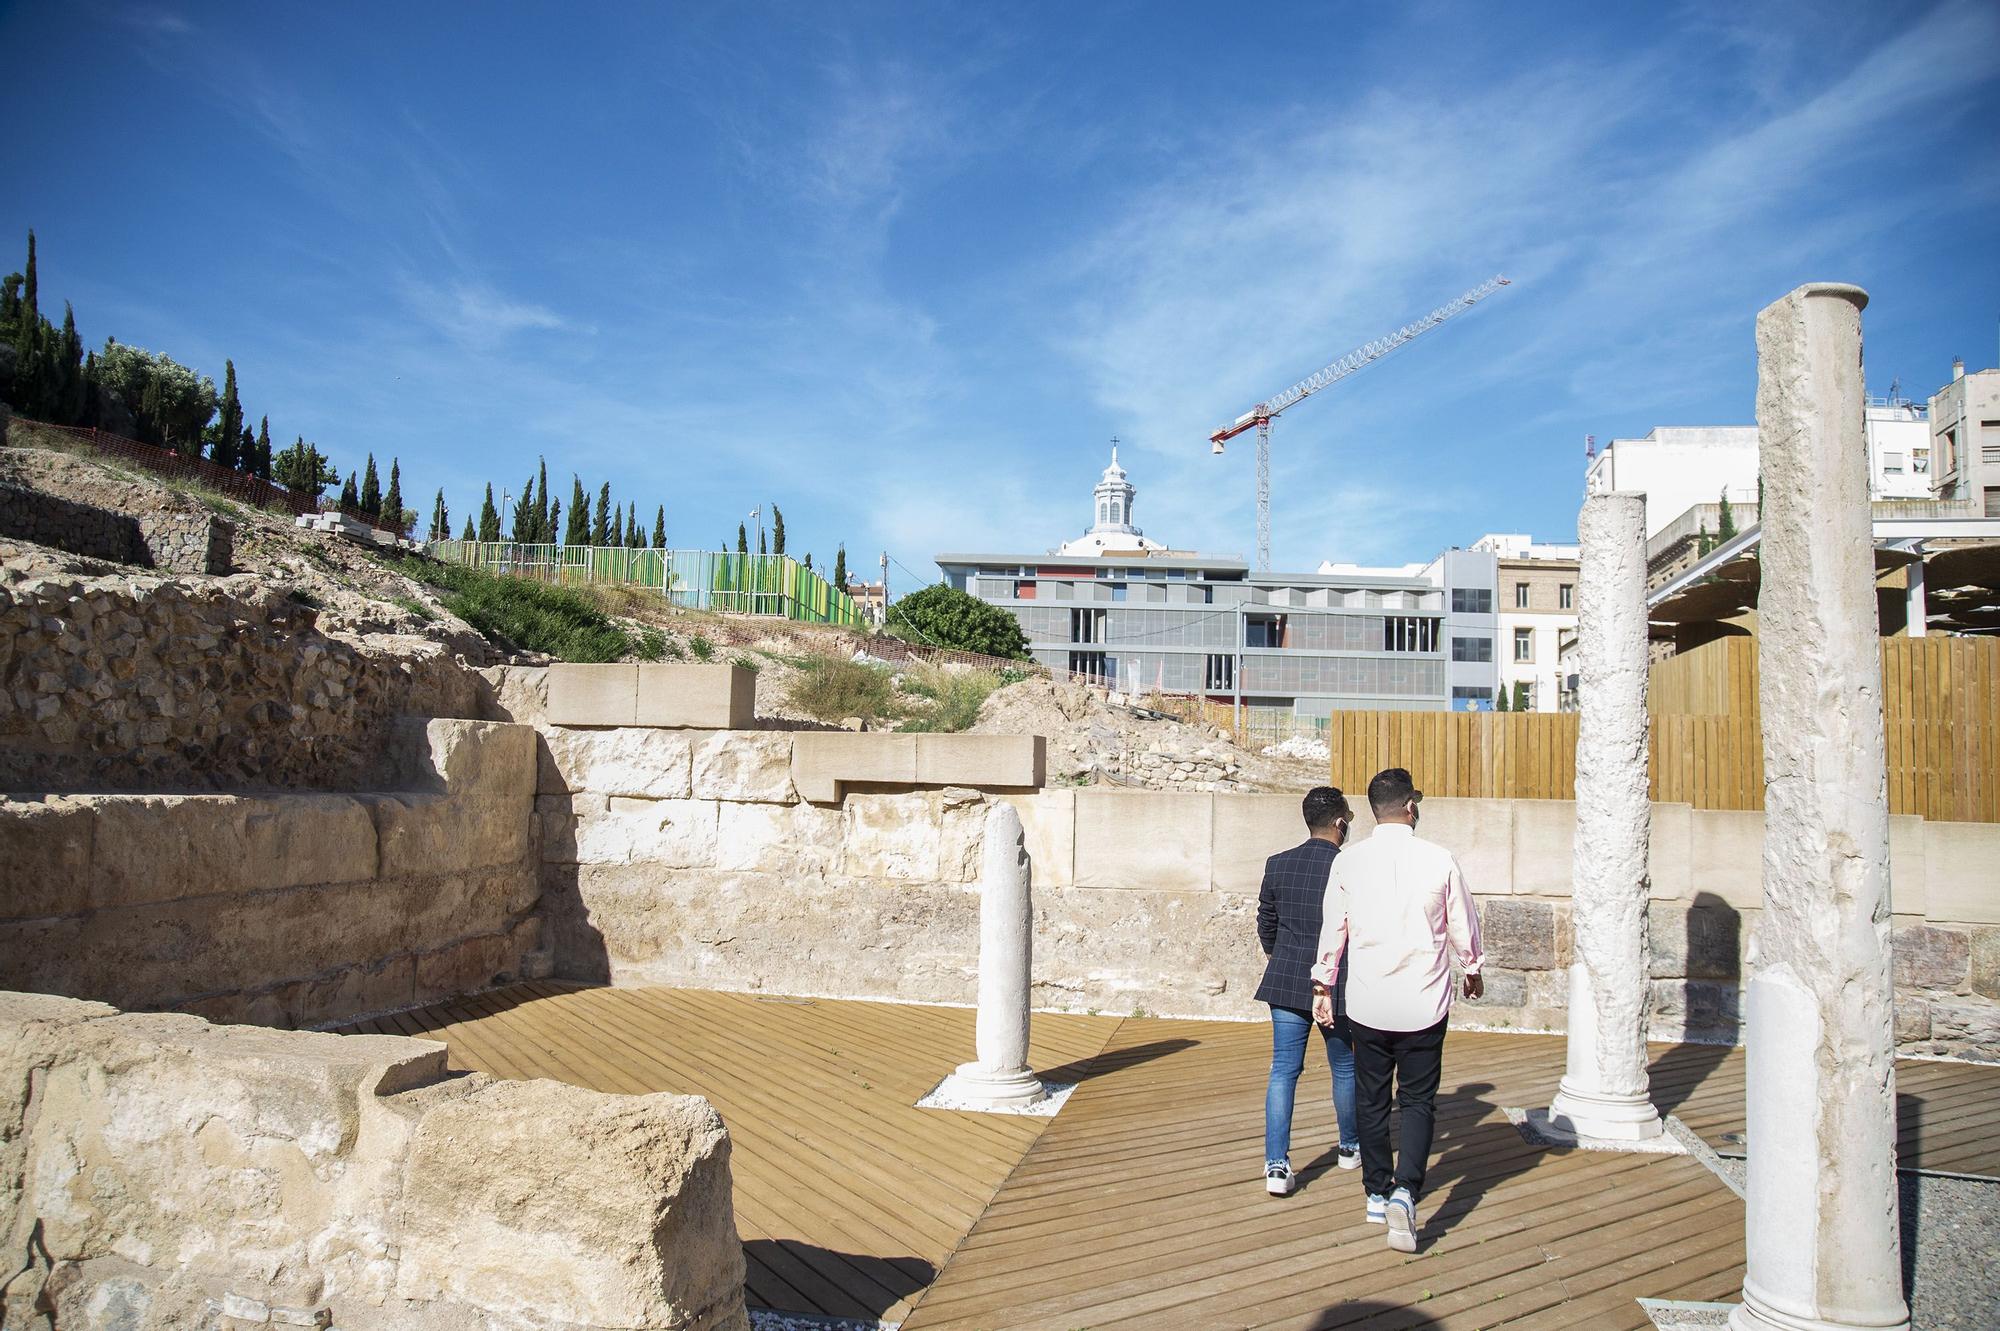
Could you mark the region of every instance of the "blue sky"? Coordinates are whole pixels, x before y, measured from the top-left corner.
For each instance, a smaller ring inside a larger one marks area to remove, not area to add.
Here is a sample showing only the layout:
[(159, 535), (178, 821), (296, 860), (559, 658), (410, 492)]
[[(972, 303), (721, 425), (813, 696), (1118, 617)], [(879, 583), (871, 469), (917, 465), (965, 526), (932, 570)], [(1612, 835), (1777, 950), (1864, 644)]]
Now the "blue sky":
[(784, 507), (793, 551), (870, 568), (880, 548), (928, 579), (939, 550), (1043, 550), (1089, 524), (1088, 490), (1118, 434), (1147, 532), (1183, 548), (1247, 553), (1254, 544), (1254, 447), (1211, 457), (1205, 435), (1258, 399), (1500, 271), (1514, 287), (1287, 415), (1275, 431), (1276, 564), (1420, 559), (1494, 529), (1572, 538), (1586, 436), (1752, 420), (1754, 313), (1800, 281), (1844, 279), (1870, 289), (1866, 351), (1871, 391), (1932, 392), (1958, 356), (1992, 366), (2000, 330), (2000, 6), (1831, 3), (1626, 6), (1276, 4), (507, 6), (14, 5), (1, 12), (0, 263), (38, 230), (44, 308), (73, 300), (83, 333), (161, 349), (214, 375), (233, 356), (250, 412), (319, 442), (344, 468), (397, 454), (415, 508), (442, 485), (458, 526), (487, 480), (516, 489), (544, 454), (566, 495), (570, 470), (667, 515), (674, 544), (714, 546), (756, 504)]

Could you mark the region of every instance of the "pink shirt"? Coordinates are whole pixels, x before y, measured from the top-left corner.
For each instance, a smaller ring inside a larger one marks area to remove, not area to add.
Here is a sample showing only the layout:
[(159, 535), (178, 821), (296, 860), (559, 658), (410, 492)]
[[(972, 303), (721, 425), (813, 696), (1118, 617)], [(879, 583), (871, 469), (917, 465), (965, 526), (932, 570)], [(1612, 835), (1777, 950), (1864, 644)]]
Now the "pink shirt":
[(1455, 858), (1442, 847), (1417, 837), (1407, 824), (1382, 823), (1365, 840), (1342, 851), (1329, 872), (1314, 979), (1331, 988), (1344, 952), (1347, 957), (1346, 1011), (1353, 1022), (1380, 1030), (1403, 1032), (1424, 1030), (1448, 1016), (1454, 990), (1449, 960), (1456, 959), (1464, 973), (1477, 974), (1483, 961), (1476, 908)]

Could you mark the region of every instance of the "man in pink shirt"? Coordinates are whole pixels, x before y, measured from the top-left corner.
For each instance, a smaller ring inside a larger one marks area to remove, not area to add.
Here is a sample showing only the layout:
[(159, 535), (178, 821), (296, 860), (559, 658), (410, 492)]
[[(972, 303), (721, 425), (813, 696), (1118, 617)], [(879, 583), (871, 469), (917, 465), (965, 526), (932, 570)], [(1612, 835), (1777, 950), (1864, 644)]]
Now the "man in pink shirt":
[[(1441, 1075), (1441, 1054), (1453, 991), (1451, 961), (1457, 961), (1467, 999), (1483, 994), (1478, 918), (1469, 889), (1451, 852), (1415, 835), (1421, 796), (1405, 769), (1392, 768), (1375, 775), (1367, 790), (1377, 827), (1368, 839), (1345, 850), (1333, 863), (1327, 886), (1317, 960), (1313, 968), (1314, 1018), (1324, 1025), (1334, 1021), (1329, 989), (1347, 959), (1346, 1010), (1354, 1037), (1357, 1114), (1369, 1222), (1387, 1224), (1389, 1246), (1404, 1253), (1416, 1251), (1415, 1205), (1422, 1188), (1433, 1135), (1434, 1102)], [(1392, 1159), (1388, 1125), (1392, 1076), (1400, 1118), (1399, 1148)]]

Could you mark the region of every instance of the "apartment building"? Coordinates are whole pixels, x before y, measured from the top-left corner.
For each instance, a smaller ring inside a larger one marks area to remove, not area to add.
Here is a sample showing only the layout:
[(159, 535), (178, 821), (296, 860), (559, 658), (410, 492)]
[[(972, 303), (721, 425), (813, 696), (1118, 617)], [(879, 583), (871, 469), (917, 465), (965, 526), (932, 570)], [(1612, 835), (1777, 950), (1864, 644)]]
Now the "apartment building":
[(2000, 517), (2000, 368), (1965, 374), (1962, 362), (1954, 361), (1952, 380), (1929, 399), (1929, 417), (1934, 493), (1938, 499), (1969, 501), (1987, 517)]
[(1471, 550), (1495, 555), (1499, 687), (1506, 693), (1509, 710), (1559, 711), (1561, 688), (1560, 637), (1576, 627), (1575, 596), (1580, 556), (1577, 546), (1537, 543), (1525, 534), (1488, 534), (1473, 543)]
[(1081, 536), (1042, 553), (942, 552), (935, 559), (949, 584), (1011, 612), (1021, 624), (1033, 657), (1056, 673), (1100, 680), (1129, 693), (1197, 694), (1240, 705), (1252, 726), (1260, 719), (1293, 722), (1350, 709), (1441, 710), (1451, 706), (1459, 680), (1482, 682), (1489, 700), (1493, 684), (1493, 618), (1490, 575), (1482, 585), (1486, 596), (1457, 598), (1441, 567), (1348, 573), (1254, 573), (1243, 558), (1171, 549), (1133, 524), (1136, 489), (1114, 456), (1091, 493), (1092, 526)]

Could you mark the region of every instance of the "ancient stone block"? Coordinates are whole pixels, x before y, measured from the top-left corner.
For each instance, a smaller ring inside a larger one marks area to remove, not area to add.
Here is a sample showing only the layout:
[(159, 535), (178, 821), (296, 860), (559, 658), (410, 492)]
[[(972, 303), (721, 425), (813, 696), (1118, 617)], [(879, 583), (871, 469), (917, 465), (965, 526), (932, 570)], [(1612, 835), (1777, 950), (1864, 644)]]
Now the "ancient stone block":
[(915, 780), (923, 785), (952, 785), (992, 791), (1039, 788), (1043, 784), (1046, 762), (1046, 741), (1042, 736), (929, 733), (916, 735)]
[(1070, 887), (1074, 880), (1075, 817), (1075, 793), (1071, 791), (1043, 791), (1035, 794), (1001, 796), (1021, 813), (1034, 889)]
[(1495, 1008), (1516, 1008), (1526, 1006), (1529, 1000), (1528, 988), (1522, 972), (1483, 966), (1482, 975), (1485, 985), (1484, 995), (1478, 1000), (1465, 999), (1461, 993), (1456, 1002), (1464, 1004), (1468, 1011)]
[(642, 663), (637, 666), (635, 711), (632, 723), (641, 726), (722, 730), (747, 730), (755, 725), (755, 672), (742, 666)]
[[(2000, 865), (2000, 824), (1925, 821), (1924, 913), (1930, 920), (1969, 924), (2000, 924), (2000, 890), (1995, 890), (1996, 865)], [(1895, 906), (1899, 912), (1909, 909), (1899, 898)]]
[(741, 802), (793, 803), (798, 797), (792, 779), (793, 736), (789, 733), (733, 730), (702, 736), (693, 746), (693, 792), (696, 797)]
[(1208, 794), (1119, 792), (1083, 790), (1076, 793), (1076, 882), (1079, 887), (1198, 892), (1210, 890), (1214, 796)]
[(1554, 912), (1550, 903), (1489, 897), (1480, 903), (1481, 941), (1486, 954), (1494, 964), (1514, 970), (1547, 970), (1556, 967)]
[(947, 883), (968, 883), (979, 877), (986, 819), (989, 803), (980, 791), (963, 787), (949, 787), (938, 793), (937, 802), (939, 813), (939, 881)]
[[(718, 803), (711, 800), (644, 800), (615, 797), (609, 801), (609, 813), (603, 820), (591, 820), (578, 830), (580, 851), (587, 836), (594, 846), (604, 845), (606, 837), (615, 833), (623, 837), (628, 851), (624, 859), (635, 864), (655, 864), (673, 868), (708, 867), (717, 861)], [(621, 862), (613, 855), (606, 855), (607, 862)]]
[[(1513, 801), (1512, 890), (1523, 894), (1568, 895), (1573, 871), (1573, 851), (1576, 819), (1574, 803), (1566, 801), (1521, 801)], [(1478, 891), (1481, 885), (1475, 882), (1470, 884)], [(1430, 836), (1427, 825), (1423, 834)]]
[(1299, 798), (1291, 795), (1221, 794), (1212, 796), (1211, 885), (1215, 890), (1254, 894), (1260, 890), (1265, 862), (1272, 855), (1302, 843), (1308, 834), (1303, 822)]
[(544, 780), (543, 793), (587, 791), (605, 795), (668, 799), (687, 799), (692, 791), (691, 769), (693, 742), (687, 735), (625, 726), (617, 729), (581, 729), (551, 728), (541, 733), (554, 781)]
[(1969, 965), (1968, 983), (1973, 993), (1988, 998), (2000, 999), (2000, 927), (1970, 930)]
[(1898, 995), (1894, 1009), (1894, 1039), (1899, 1044), (1929, 1041), (1932, 1031), (1929, 1000), (1913, 995)]
[(1652, 976), (1657, 977), (1684, 977), (1735, 980), (1743, 974), (1741, 955), (1743, 923), (1738, 912), (1711, 897), (1711, 904), (1700, 906), (1655, 902), (1649, 910), (1649, 935)]
[(369, 879), (377, 873), (377, 836), (367, 807), (353, 796), (303, 795), (276, 797), (149, 795), (73, 796), (93, 810), (96, 821), (89, 878), (91, 907), (99, 910), (210, 895)]
[(1693, 897), (1692, 865), (1693, 809), (1689, 804), (1654, 802), (1651, 806), (1651, 829), (1647, 863), (1650, 895), (1653, 900), (1684, 900)]
[(631, 726), (636, 724), (638, 668), (636, 664), (563, 664), (549, 666), (546, 720), (552, 726)]
[(1890, 935), (1894, 982), (1899, 987), (1956, 991), (1966, 983), (1970, 962), (1970, 939), (1966, 931), (1922, 925), (1896, 929)]
[[(1515, 891), (1514, 801), (1478, 799), (1425, 800), (1420, 835), (1452, 851), (1471, 890), (1482, 895), (1503, 895)], [(1366, 805), (1365, 789), (1349, 795), (1351, 805)], [(1560, 883), (1567, 886), (1566, 873)]]
[(792, 777), (800, 797), (814, 803), (837, 803), (841, 785), (916, 785), (916, 734), (798, 732), (793, 740)]
[(845, 803), (843, 872), (847, 877), (933, 883), (940, 880), (940, 816), (937, 796), (926, 791), (903, 794), (850, 794)]
[(1691, 886), (1696, 894), (1706, 892), (1739, 909), (1762, 907), (1762, 860), (1765, 830), (1764, 814), (1753, 811), (1695, 810), (1692, 815), (1692, 853)]
[(531, 803), (527, 798), (418, 795), (365, 795), (357, 797), (373, 815), (385, 874), (442, 874), (516, 863), (527, 857)]
[(60, 796), (42, 798), (0, 798), (0, 918), (26, 918), (77, 913), (89, 907), (89, 871), (95, 815), (90, 803)]
[(425, 721), (417, 735), (422, 753), (422, 761), (439, 782), (438, 788), (457, 794), (524, 798), (534, 792), (537, 734), (531, 727), (513, 724), (440, 718)]
[(2000, 1005), (1975, 999), (1962, 999), (1953, 1001), (1935, 1001), (1930, 1004), (1931, 1025), (1930, 1040), (1959, 1047), (1960, 1051), (1991, 1061), (2000, 1061)]
[(801, 803), (786, 804), (725, 802), (719, 804), (716, 859), (717, 868), (794, 875), (823, 875), (839, 871), (845, 818), (842, 811)]
[(606, 1096), (549, 1081), (492, 1082), (432, 1107), (414, 1129), (403, 1195), (403, 1229), (396, 1292), (403, 1299), (460, 1301), (507, 1316), (590, 1326), (674, 1326), (696, 1331), (737, 1331), (748, 1326), (742, 1300), (743, 1261), (731, 1210), (729, 1142), (718, 1114), (701, 1098), (674, 1095)]

